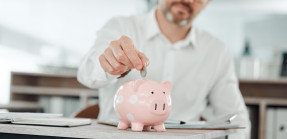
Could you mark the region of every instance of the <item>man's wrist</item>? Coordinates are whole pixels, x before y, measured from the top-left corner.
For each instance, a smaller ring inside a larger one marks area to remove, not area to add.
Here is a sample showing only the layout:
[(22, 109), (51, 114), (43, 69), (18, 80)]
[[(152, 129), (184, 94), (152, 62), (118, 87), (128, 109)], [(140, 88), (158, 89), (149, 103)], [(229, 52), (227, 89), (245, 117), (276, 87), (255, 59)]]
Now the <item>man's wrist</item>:
[(113, 75), (105, 71), (106, 78), (109, 80), (116, 79), (121, 76), (119, 75)]

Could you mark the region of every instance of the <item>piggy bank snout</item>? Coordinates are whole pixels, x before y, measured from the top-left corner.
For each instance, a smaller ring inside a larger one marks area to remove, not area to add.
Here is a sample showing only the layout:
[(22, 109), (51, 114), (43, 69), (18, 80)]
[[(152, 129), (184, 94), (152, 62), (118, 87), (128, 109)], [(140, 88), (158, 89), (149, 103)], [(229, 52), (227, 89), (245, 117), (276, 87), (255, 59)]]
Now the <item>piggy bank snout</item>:
[(168, 111), (168, 105), (167, 100), (163, 99), (155, 99), (154, 101), (153, 99), (151, 105), (150, 110), (151, 112), (157, 115), (162, 115), (167, 113)]

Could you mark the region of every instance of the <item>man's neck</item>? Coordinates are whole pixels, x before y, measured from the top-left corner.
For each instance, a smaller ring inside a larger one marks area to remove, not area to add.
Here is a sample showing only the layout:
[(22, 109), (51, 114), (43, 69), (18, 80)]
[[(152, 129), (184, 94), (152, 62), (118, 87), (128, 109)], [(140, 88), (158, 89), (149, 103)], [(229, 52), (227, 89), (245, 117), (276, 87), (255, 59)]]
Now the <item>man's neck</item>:
[(189, 32), (191, 27), (191, 24), (186, 26), (180, 26), (167, 20), (165, 17), (164, 13), (159, 9), (156, 9), (156, 19), (158, 23), (160, 30), (167, 38), (172, 44), (176, 43), (178, 41), (185, 39), (185, 38)]

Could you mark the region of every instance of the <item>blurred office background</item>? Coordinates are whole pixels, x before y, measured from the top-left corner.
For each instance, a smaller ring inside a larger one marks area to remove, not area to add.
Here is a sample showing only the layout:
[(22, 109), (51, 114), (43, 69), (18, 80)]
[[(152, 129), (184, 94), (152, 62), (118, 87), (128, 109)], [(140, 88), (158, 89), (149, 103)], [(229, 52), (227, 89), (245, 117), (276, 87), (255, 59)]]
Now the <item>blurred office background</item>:
[[(61, 76), (66, 80), (74, 80), (78, 64), (91, 47), (96, 37), (96, 31), (100, 29), (107, 21), (113, 17), (147, 13), (151, 9), (156, 6), (158, 0), (62, 0), (0, 0), (0, 85), (0, 104), (7, 105), (11, 104), (11, 100), (20, 100), (27, 97), (32, 101), (37, 101), (42, 112), (47, 112), (64, 113), (65, 116), (69, 116), (89, 104), (97, 103), (97, 97), (83, 92), (88, 92), (92, 90), (84, 90), (80, 85), (64, 85), (64, 87), (55, 85), (51, 88), (48, 88), (55, 84), (43, 85), (48, 80), (59, 81)], [(279, 85), (287, 85), (287, 81), (284, 77), (287, 73), (287, 2), (286, 0), (213, 0), (203, 12), (199, 16), (193, 24), (208, 31), (216, 36), (224, 42), (230, 49), (233, 54), (235, 60), (236, 72), (243, 84), (254, 83), (257, 85), (270, 86), (272, 90), (285, 89)], [(260, 111), (259, 110), (261, 99), (253, 99), (248, 99), (248, 105), (253, 118), (257, 119), (253, 124), (253, 138), (261, 137), (261, 133), (268, 138), (279, 138), (287, 136), (286, 125), (286, 121), (279, 121), (283, 117), (287, 117), (287, 110), (283, 107), (287, 106), (284, 102), (280, 103), (280, 107), (272, 103), (270, 107), (266, 105), (266, 120), (265, 125), (261, 128), (266, 128), (266, 124), (273, 129), (258, 133), (262, 125), (258, 119)], [(71, 90), (67, 88), (76, 88), (80, 87), (79, 96), (78, 98), (74, 89), (70, 96), (63, 93)], [(275, 96), (282, 97), (284, 91), (280, 90)], [(272, 97), (273, 93), (263, 96), (264, 100)], [(65, 95), (55, 95), (56, 88)], [(31, 82), (24, 84), (25, 80), (36, 80), (41, 82)], [(43, 92), (43, 96), (36, 93), (38, 92)], [(31, 89), (24, 86), (33, 86)], [(43, 76), (43, 81), (39, 76)], [(42, 89), (38, 85), (44, 86)], [(285, 65), (284, 62), (284, 53), (285, 55)], [(14, 92), (15, 96), (10, 95)], [(20, 96), (25, 94), (29, 96)], [(89, 98), (89, 102), (85, 101)]]

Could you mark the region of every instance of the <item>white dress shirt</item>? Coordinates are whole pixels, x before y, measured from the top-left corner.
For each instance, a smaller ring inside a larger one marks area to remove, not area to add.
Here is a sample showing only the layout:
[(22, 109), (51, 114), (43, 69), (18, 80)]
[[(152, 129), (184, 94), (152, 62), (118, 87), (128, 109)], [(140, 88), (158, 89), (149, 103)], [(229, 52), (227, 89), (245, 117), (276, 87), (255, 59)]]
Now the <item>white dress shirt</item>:
[(238, 117), (234, 120), (248, 127), (244, 133), (248, 134), (250, 127), (248, 113), (243, 99), (238, 86), (238, 82), (234, 70), (233, 59), (227, 47), (217, 39), (208, 33), (193, 26), (186, 38), (173, 44), (160, 32), (155, 16), (155, 9), (148, 14), (128, 17), (113, 18), (98, 32), (94, 47), (90, 51), (86, 56), (80, 66), (78, 72), (78, 80), (83, 84), (91, 88), (99, 88), (99, 95), (100, 113), (98, 119), (100, 120), (117, 118), (113, 108), (113, 97), (120, 85), (127, 81), (140, 78), (140, 72), (134, 69), (128, 75), (120, 79), (110, 78), (101, 67), (99, 61), (99, 57), (108, 46), (110, 41), (117, 40), (123, 35), (130, 37), (133, 41), (135, 47), (149, 58), (150, 63), (147, 69), (147, 75), (146, 79), (152, 80), (160, 82), (167, 80), (171, 81), (173, 85), (171, 96), (172, 100), (172, 110), (169, 117), (170, 120), (195, 121), (199, 119), (209, 103), (214, 113), (214, 118), (233, 113), (238, 113)]

